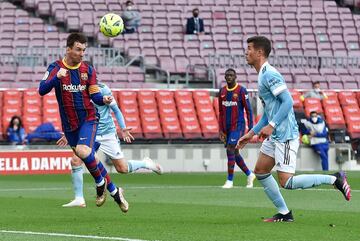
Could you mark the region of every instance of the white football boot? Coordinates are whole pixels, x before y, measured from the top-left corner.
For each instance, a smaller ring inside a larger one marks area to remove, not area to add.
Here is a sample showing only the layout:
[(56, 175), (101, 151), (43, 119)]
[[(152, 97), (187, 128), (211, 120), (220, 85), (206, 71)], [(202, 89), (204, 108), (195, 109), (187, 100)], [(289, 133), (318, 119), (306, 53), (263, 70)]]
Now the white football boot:
[(125, 198), (123, 193), (124, 193), (123, 189), (122, 188), (118, 188), (118, 190), (115, 195), (114, 197), (114, 201), (117, 203), (121, 210), (121, 211), (125, 213), (128, 212), (129, 208), (129, 205)]
[(225, 183), (222, 187), (222, 188), (227, 189), (233, 188), (233, 181), (228, 180), (227, 179)]
[(146, 166), (146, 168), (151, 170), (159, 175), (161, 175), (163, 173), (163, 169), (161, 165), (155, 162), (150, 158), (148, 157), (144, 157), (143, 160), (145, 162)]
[(84, 198), (78, 197), (75, 198), (75, 199), (70, 202), (66, 204), (62, 205), (62, 207), (81, 207), (85, 208), (86, 206), (86, 204)]
[(247, 178), (247, 183), (246, 188), (253, 188), (253, 183), (256, 178), (256, 177), (254, 173), (251, 173)]

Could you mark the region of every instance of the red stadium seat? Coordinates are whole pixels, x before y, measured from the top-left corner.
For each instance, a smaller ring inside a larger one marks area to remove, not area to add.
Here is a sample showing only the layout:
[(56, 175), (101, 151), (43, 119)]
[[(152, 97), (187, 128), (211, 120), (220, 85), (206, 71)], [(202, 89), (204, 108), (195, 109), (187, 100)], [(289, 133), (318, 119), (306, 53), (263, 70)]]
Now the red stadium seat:
[(128, 114), (130, 115), (124, 115), (124, 117), (127, 128), (131, 128), (130, 132), (131, 132), (135, 139), (136, 138), (143, 138), (143, 134), (141, 126), (141, 122), (139, 116), (137, 115), (132, 115)]
[(359, 106), (355, 105), (350, 105), (352, 106), (343, 106), (343, 111), (345, 116), (349, 116), (355, 114), (360, 114), (360, 110)]
[(345, 119), (346, 123), (355, 122), (360, 122), (360, 113), (356, 113), (349, 115), (345, 115)]
[(23, 105), (26, 106), (32, 107), (36, 106), (41, 107), (41, 98), (39, 94), (37, 89), (28, 89), (23, 92)]
[(306, 116), (308, 116), (309, 117), (311, 112), (314, 111), (316, 111), (318, 113), (323, 113), (323, 110), (321, 104), (320, 99), (314, 98), (307, 98), (304, 100), (305, 112)]
[(49, 107), (57, 107), (58, 105), (56, 97), (54, 92), (51, 92), (47, 94), (48, 95), (43, 96), (42, 101), (43, 105), (43, 109), (45, 109)]
[(329, 99), (338, 99), (338, 95), (337, 92), (328, 90), (326, 91), (324, 91), (324, 93), (328, 98)]
[(324, 108), (325, 112), (327, 110), (325, 109), (329, 106), (336, 106), (340, 107), (340, 104), (337, 98), (327, 98), (322, 100), (322, 104)]
[(356, 96), (344, 96), (340, 98), (339, 97), (340, 103), (343, 106), (354, 105), (358, 105), (358, 102), (356, 98), (354, 97)]
[(25, 130), (28, 133), (32, 132), (42, 123), (41, 118), (41, 116), (36, 114), (27, 114), (29, 115), (24, 115), (22, 118)]
[(353, 139), (360, 138), (360, 122), (352, 122), (348, 123), (348, 130), (347, 128), (350, 137)]
[(156, 114), (148, 114), (150, 115), (145, 115), (141, 116), (141, 120), (144, 137), (148, 139), (159, 139), (163, 137), (161, 128), (158, 115)]
[(339, 113), (338, 115), (334, 114), (335, 115), (330, 115), (326, 117), (326, 122), (329, 128), (329, 129), (333, 130), (334, 129), (346, 129), (346, 126), (344, 118), (342, 114), (340, 115)]
[(156, 90), (155, 96), (156, 94), (156, 99), (158, 100), (164, 98), (174, 98), (174, 91), (164, 90), (158, 90), (157, 92)]
[(182, 139), (183, 137), (181, 129), (180, 124), (178, 121), (172, 122), (164, 122), (162, 119), (162, 127), (163, 133), (165, 138), (172, 139)]
[(290, 92), (293, 99), (293, 108), (298, 111), (303, 111), (303, 103), (301, 99), (301, 93), (299, 91), (295, 90), (291, 90)]

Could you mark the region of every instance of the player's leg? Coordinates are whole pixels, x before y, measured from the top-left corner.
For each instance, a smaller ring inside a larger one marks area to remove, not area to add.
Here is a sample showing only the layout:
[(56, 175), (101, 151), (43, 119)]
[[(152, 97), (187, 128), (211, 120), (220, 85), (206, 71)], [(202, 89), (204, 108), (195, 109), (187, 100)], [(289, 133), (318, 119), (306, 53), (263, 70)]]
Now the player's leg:
[(112, 160), (114, 166), (118, 173), (131, 173), (136, 171), (140, 169), (147, 169), (152, 171), (158, 174), (162, 174), (162, 168), (160, 164), (156, 163), (148, 157), (143, 158), (143, 160), (132, 160), (126, 161), (124, 158), (124, 154), (121, 149), (120, 141), (115, 133), (111, 133), (103, 136), (97, 136), (97, 141), (101, 142), (100, 150)]
[(241, 170), (246, 174), (247, 178), (247, 183), (246, 187), (248, 188), (252, 188), (253, 187), (253, 183), (256, 178), (255, 174), (250, 170), (248, 168), (238, 149), (235, 149), (235, 159), (236, 163)]
[(255, 168), (254, 172), (258, 180), (262, 185), (267, 196), (273, 203), (277, 209), (278, 213), (274, 216), (272, 218), (264, 219), (265, 222), (294, 221), (292, 215), (287, 206), (278, 186), (277, 182), (271, 174), (271, 171), (275, 164), (274, 154), (275, 150), (274, 142), (269, 139), (265, 139), (261, 147), (259, 156)]
[(84, 122), (81, 126), (78, 135), (78, 141), (75, 150), (76, 155), (82, 159), (90, 173), (93, 177), (96, 183), (96, 189), (97, 193), (96, 202), (96, 206), (102, 206), (106, 199), (106, 188), (110, 184), (112, 188), (112, 193), (117, 191), (116, 185), (112, 184), (110, 177), (103, 176), (100, 169), (98, 165), (98, 160), (96, 159), (95, 152), (98, 146), (95, 140), (96, 133), (97, 129), (97, 123), (92, 121), (88, 122)]
[(342, 172), (335, 173), (334, 175), (316, 174), (308, 174), (298, 175), (294, 176), (296, 165), (296, 157), (299, 145), (299, 141), (297, 140), (290, 140), (284, 143), (276, 143), (275, 158), (276, 158), (279, 182), (281, 186), (287, 189), (305, 189), (314, 187), (320, 185), (324, 184), (333, 185), (342, 192), (346, 200), (350, 201), (351, 195), (351, 191), (350, 187), (347, 182), (346, 174)]
[(74, 200), (66, 204), (62, 205), (64, 207), (86, 207), (86, 205), (83, 193), (83, 170), (82, 163), (83, 163), (81, 159), (75, 155), (74, 154), (71, 161), (72, 173), (71, 172), (72, 179), (72, 183), (75, 196)]
[(235, 163), (235, 158), (234, 145), (231, 149), (228, 144), (226, 149), (227, 159), (227, 179), (225, 183), (222, 187), (222, 188), (226, 188), (226, 189), (234, 187), (233, 186), (233, 179)]

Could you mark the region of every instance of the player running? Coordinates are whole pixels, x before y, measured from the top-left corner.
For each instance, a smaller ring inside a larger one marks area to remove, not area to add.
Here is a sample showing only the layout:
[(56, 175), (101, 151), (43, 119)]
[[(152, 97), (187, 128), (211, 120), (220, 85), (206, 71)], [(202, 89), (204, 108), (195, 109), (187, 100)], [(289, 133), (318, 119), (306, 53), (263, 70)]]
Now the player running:
[[(115, 169), (120, 173), (130, 173), (142, 168), (151, 170), (158, 174), (162, 174), (162, 167), (158, 164), (152, 161), (149, 157), (145, 157), (142, 161), (134, 160), (125, 161), (123, 152), (122, 152), (119, 139), (116, 133), (116, 129), (114, 121), (110, 111), (113, 111), (121, 129), (124, 142), (131, 143), (134, 138), (130, 133), (130, 129), (126, 127), (123, 115), (116, 102), (115, 99), (108, 105), (96, 106), (100, 115), (100, 118), (97, 132), (96, 141), (101, 144), (99, 148), (100, 151), (105, 154), (105, 157), (110, 159), (114, 165)], [(63, 207), (86, 207), (86, 205), (83, 193), (83, 169), (81, 160), (75, 155), (74, 155), (71, 162), (72, 168), (72, 182), (75, 195), (75, 199), (68, 203), (63, 205)], [(99, 83), (101, 94), (108, 96), (112, 96), (111, 90), (105, 84)], [(63, 137), (56, 142), (60, 146), (67, 146), (67, 139)]]
[(233, 183), (234, 167), (236, 163), (239, 167), (247, 176), (247, 188), (253, 188), (253, 182), (256, 177), (247, 167), (238, 149), (234, 149), (240, 137), (245, 134), (245, 127), (244, 108), (247, 116), (249, 131), (253, 126), (253, 119), (252, 110), (248, 95), (246, 88), (240, 85), (236, 81), (236, 74), (235, 70), (230, 68), (225, 73), (225, 78), (227, 85), (221, 88), (219, 92), (219, 120), (220, 140), (225, 144), (228, 161), (228, 173), (226, 182), (221, 188), (233, 188)]
[(66, 53), (64, 58), (53, 63), (49, 66), (45, 75), (39, 86), (39, 94), (43, 96), (50, 92), (54, 87), (59, 108), (63, 131), (70, 145), (74, 152), (85, 164), (96, 183), (96, 205), (99, 206), (103, 205), (106, 199), (106, 187), (123, 212), (128, 212), (128, 204), (123, 195), (122, 189), (113, 184), (106, 170), (101, 163), (96, 160), (95, 153), (96, 144), (95, 139), (98, 123), (97, 111), (92, 101), (98, 105), (110, 104), (114, 99), (110, 96), (103, 96), (100, 92), (97, 82), (95, 69), (86, 63), (82, 61), (86, 49), (87, 39), (83, 34), (77, 33), (72, 33), (67, 37), (66, 48)]
[(257, 125), (239, 140), (237, 148), (243, 148), (251, 139), (255, 135), (265, 139), (262, 144), (254, 172), (257, 178), (264, 188), (265, 193), (277, 208), (278, 213), (270, 218), (264, 219), (265, 222), (290, 222), (294, 221), (292, 213), (288, 208), (280, 191), (277, 182), (271, 174), (271, 170), (276, 166), (279, 182), (282, 187), (288, 189), (304, 189), (309, 188), (323, 184), (334, 185), (343, 195), (348, 202), (351, 198), (351, 190), (344, 172), (338, 172), (333, 175), (323, 175), (319, 174), (307, 175), (294, 175), (296, 166), (296, 157), (299, 145), (299, 133), (293, 109), (293, 101), (282, 76), (275, 68), (268, 63), (268, 57), (271, 51), (271, 44), (270, 40), (262, 36), (256, 36), (247, 39), (248, 46), (246, 53), (246, 59), (249, 65), (253, 66), (258, 73), (258, 93), (264, 107), (264, 112), (262, 117)]

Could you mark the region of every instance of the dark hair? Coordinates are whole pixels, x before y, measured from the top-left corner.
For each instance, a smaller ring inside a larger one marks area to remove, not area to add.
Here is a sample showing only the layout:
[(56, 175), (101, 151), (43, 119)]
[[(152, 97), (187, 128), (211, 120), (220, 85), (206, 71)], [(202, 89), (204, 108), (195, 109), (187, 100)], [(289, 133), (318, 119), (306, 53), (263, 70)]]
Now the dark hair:
[(125, 4), (127, 7), (130, 3), (133, 4), (134, 4), (133, 1), (129, 0), (128, 1), (127, 0)]
[(78, 42), (82, 44), (87, 43), (87, 40), (86, 36), (81, 33), (71, 33), (67, 38), (66, 48), (67, 47), (73, 48), (71, 47), (73, 47), (75, 42)]
[(319, 114), (315, 111), (311, 111), (310, 114), (310, 116), (314, 114), (318, 115)]
[(225, 73), (229, 71), (232, 71), (236, 76), (236, 71), (232, 68), (228, 68), (225, 72)]
[(19, 127), (17, 131), (20, 131), (20, 128), (24, 127), (23, 126), (22, 121), (20, 117), (15, 115), (15, 116), (12, 117), (9, 123), (9, 124), (8, 128), (13, 128), (14, 124), (13, 123), (15, 119), (18, 119), (19, 121)]
[(192, 12), (197, 11), (199, 12), (199, 9), (198, 8), (194, 8), (192, 11)]
[(263, 36), (254, 36), (247, 39), (247, 43), (253, 43), (254, 48), (257, 49), (261, 49), (264, 51), (266, 59), (267, 58), (268, 58), (270, 54), (271, 50), (271, 41), (267, 38)]
[(319, 81), (315, 81), (314, 83), (313, 81), (313, 86), (316, 84), (320, 84), (320, 82)]

